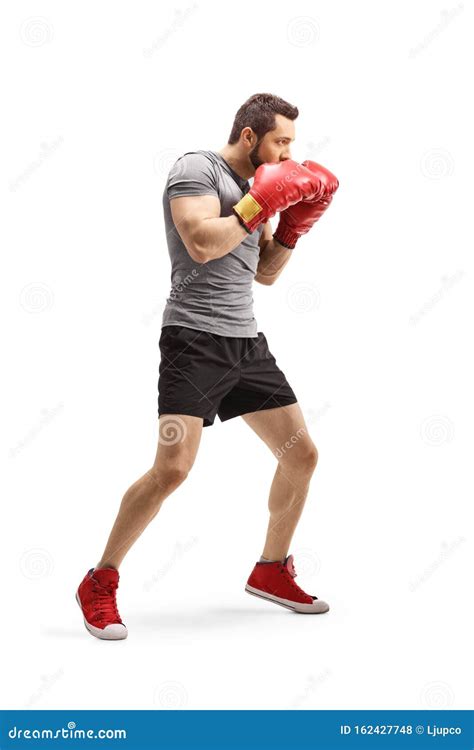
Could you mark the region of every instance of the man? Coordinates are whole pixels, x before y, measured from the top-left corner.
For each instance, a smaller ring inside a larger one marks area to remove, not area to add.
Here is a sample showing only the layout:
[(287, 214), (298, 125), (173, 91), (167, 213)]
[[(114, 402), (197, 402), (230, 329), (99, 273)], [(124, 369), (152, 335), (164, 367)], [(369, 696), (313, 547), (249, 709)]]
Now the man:
[[(203, 427), (212, 425), (217, 414), (222, 422), (240, 415), (279, 459), (268, 499), (270, 517), (263, 551), (246, 584), (246, 592), (300, 613), (328, 612), (329, 604), (303, 591), (295, 582), (296, 574), (289, 546), (302, 511), (318, 456), (294, 393), (270, 351), (264, 334), (258, 331), (253, 313), (252, 282), (273, 285), (289, 261), (298, 238), (309, 231), (328, 207), (339, 184), (333, 174), (314, 162), (297, 163), (290, 158), (298, 109), (272, 94), (255, 94), (237, 112), (228, 143), (219, 151), (198, 151), (185, 153), (171, 169), (163, 197), (164, 217), (172, 269), (172, 289), (163, 312), (158, 390), (159, 437), (155, 463), (125, 494), (102, 557), (95, 567), (89, 570), (75, 594), (89, 632), (96, 637), (113, 640), (127, 637), (127, 629), (119, 614), (116, 601), (120, 564), (130, 548), (159, 510), (163, 502), (187, 477), (197, 454)], [(278, 449), (296, 434), (300, 437), (283, 456)], [(279, 213), (278, 227), (273, 236), (269, 218)]]

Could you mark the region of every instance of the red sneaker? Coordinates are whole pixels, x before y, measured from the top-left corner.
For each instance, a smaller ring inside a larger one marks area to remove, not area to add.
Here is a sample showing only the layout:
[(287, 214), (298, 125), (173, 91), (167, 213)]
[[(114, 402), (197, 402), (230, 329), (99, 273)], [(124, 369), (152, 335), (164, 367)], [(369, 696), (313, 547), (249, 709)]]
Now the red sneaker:
[(268, 600), (299, 613), (323, 613), (329, 610), (329, 605), (325, 602), (304, 592), (295, 581), (296, 573), (293, 562), (293, 555), (289, 555), (283, 562), (257, 562), (246, 584), (245, 589), (248, 593)]
[(119, 574), (115, 568), (92, 568), (88, 572), (81, 583), (76, 593), (76, 599), (83, 614), (85, 627), (92, 635), (101, 639), (114, 640), (127, 638), (128, 632), (126, 626), (124, 625), (118, 612), (116, 600), (116, 590), (118, 586)]

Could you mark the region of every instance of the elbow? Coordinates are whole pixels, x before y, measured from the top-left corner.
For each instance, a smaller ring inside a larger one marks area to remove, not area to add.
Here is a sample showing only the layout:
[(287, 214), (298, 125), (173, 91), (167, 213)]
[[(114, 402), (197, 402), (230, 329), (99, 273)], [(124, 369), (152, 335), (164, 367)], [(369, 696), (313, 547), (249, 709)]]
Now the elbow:
[(277, 278), (277, 276), (263, 276), (259, 274), (255, 275), (255, 280), (259, 283), (264, 285), (269, 286), (274, 284)]
[(207, 263), (210, 259), (204, 248), (203, 248), (194, 242), (186, 246), (188, 253), (194, 262), (199, 264), (203, 264)]

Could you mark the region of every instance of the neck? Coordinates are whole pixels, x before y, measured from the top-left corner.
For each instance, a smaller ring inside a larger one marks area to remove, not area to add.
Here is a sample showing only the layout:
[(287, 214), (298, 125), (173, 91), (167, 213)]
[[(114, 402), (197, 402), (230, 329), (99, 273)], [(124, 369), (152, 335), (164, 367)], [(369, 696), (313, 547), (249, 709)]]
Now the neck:
[(233, 170), (243, 179), (248, 179), (254, 176), (255, 170), (247, 155), (241, 153), (237, 145), (226, 144), (224, 147), (217, 152), (221, 155)]

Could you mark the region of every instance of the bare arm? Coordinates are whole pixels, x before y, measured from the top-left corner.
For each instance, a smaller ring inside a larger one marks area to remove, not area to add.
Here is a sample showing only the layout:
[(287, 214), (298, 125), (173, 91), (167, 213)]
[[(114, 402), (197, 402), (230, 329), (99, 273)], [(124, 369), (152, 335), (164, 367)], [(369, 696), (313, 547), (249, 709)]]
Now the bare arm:
[(272, 239), (272, 229), (269, 221), (264, 226), (259, 242), (260, 250), (260, 255), (255, 280), (260, 283), (266, 285), (270, 285), (275, 282), (290, 259), (292, 251), (281, 245), (276, 241)]
[(224, 256), (236, 248), (247, 235), (247, 231), (243, 228), (235, 215), (227, 217), (220, 217), (220, 200), (214, 195), (202, 195), (200, 196), (186, 196), (174, 198), (170, 201), (171, 212), (174, 224), (189, 254), (194, 261), (201, 264)]

